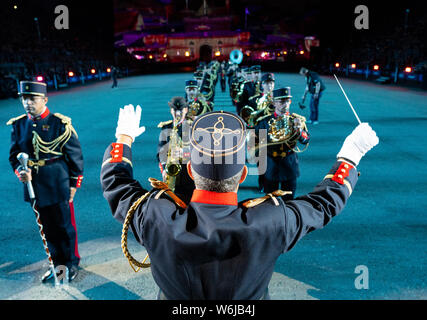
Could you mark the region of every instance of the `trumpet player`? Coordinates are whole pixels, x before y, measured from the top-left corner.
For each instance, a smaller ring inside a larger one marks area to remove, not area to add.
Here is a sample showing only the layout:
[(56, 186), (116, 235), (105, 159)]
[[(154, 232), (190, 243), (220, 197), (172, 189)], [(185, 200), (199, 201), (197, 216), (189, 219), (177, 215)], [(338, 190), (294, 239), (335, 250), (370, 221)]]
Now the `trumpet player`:
[(187, 203), (190, 201), (192, 193), (195, 188), (194, 182), (189, 176), (186, 169), (186, 164), (189, 158), (189, 132), (192, 120), (187, 117), (188, 113), (188, 105), (184, 97), (173, 97), (169, 103), (170, 111), (172, 119), (158, 124), (158, 128), (161, 128), (158, 147), (157, 158), (163, 181), (167, 183), (170, 189), (182, 200)]
[[(290, 114), (291, 97), (292, 99), (290, 86), (273, 90), (273, 95), (274, 113), (262, 119), (255, 128), (255, 132), (259, 133), (262, 129), (267, 130), (267, 162), (266, 171), (262, 181), (264, 192), (269, 193), (279, 189), (293, 192), (287, 196), (290, 199), (294, 198), (297, 184), (296, 181), (300, 174), (297, 154), (295, 148), (298, 142), (304, 145), (308, 144), (310, 137), (306, 127), (304, 118), (294, 113)], [(279, 124), (283, 129), (283, 126), (287, 128), (286, 133), (283, 140), (278, 139), (274, 134), (273, 126)], [(281, 126), (279, 121), (283, 121)]]

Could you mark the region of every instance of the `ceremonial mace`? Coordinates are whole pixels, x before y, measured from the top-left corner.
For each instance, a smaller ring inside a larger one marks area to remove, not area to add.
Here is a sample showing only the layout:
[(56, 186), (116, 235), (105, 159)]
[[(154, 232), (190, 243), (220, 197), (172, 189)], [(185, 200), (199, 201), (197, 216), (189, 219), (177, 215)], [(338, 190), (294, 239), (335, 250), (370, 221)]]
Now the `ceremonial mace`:
[[(31, 181), (26, 182), (26, 183), (32, 208), (35, 213), (36, 217), (36, 221), (39, 228), (39, 232), (42, 239), (44, 248), (46, 253), (48, 257), (49, 264), (54, 277), (55, 282), (55, 286), (58, 286), (59, 284), (54, 265), (50, 252), (48, 248), (46, 238), (43, 230), (43, 226), (40, 219), (40, 215), (35, 206), (36, 200), (33, 187)], [(28, 154), (22, 152), (17, 155), (17, 158), (24, 170), (27, 171), (28, 169)]]

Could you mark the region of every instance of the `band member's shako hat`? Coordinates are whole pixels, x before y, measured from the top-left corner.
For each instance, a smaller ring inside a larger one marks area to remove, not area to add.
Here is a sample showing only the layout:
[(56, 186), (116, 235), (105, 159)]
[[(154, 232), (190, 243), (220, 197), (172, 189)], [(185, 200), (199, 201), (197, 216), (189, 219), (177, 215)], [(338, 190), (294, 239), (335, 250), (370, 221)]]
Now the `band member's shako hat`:
[(198, 71), (194, 72), (194, 78), (197, 79), (202, 79), (203, 77), (203, 72), (201, 71)]
[(281, 88), (274, 90), (273, 91), (273, 99), (279, 99), (292, 98), (291, 92), (291, 88), (289, 87), (283, 87), (285, 88)]
[(185, 88), (194, 87), (198, 87), (198, 82), (195, 80), (187, 80), (185, 83)]
[(275, 78), (273, 73), (267, 73), (263, 75), (261, 79), (262, 82), (275, 81)]
[(212, 111), (204, 114), (196, 118), (190, 130), (191, 169), (202, 177), (217, 181), (226, 179), (234, 176), (241, 171), (245, 164), (245, 158), (246, 126), (243, 120), (235, 114), (223, 111)]
[(45, 97), (47, 93), (47, 87), (46, 83), (41, 82), (27, 81), (20, 81), (19, 86), (18, 93), (19, 97), (25, 94), (31, 95), (35, 95)]

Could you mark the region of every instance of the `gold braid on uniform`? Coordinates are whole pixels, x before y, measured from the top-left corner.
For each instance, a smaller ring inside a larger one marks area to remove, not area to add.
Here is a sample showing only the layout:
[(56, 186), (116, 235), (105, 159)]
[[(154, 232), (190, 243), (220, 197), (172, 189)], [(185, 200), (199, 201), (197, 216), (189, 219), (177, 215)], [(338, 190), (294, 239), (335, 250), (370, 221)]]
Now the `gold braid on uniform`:
[(122, 250), (125, 256), (128, 260), (130, 265), (134, 272), (138, 272), (142, 268), (148, 268), (152, 265), (146, 262), (149, 257), (148, 253), (142, 262), (137, 261), (130, 253), (128, 249), (127, 244), (128, 230), (133, 217), (135, 212), (139, 205), (149, 197), (153, 191), (157, 190), (161, 190), (159, 195), (165, 192), (168, 195), (174, 200), (177, 205), (184, 209), (188, 206), (168, 188), (169, 187), (163, 182), (153, 178), (148, 178), (149, 181), (154, 189), (146, 193), (134, 202), (128, 211), (123, 225), (121, 240), (121, 244)]
[[(77, 138), (77, 134), (71, 123), (71, 118), (70, 118), (58, 113), (53, 114), (61, 119), (65, 125), (65, 129), (64, 133), (59, 136), (55, 139), (49, 142), (42, 140), (36, 131), (33, 131), (33, 137), (32, 142), (34, 149), (34, 156), (38, 161), (40, 152), (48, 154), (49, 153), (60, 156), (63, 154), (62, 151), (63, 146), (66, 144), (71, 137), (74, 132)], [(59, 147), (59, 151), (54, 151)]]
[(279, 207), (279, 203), (276, 197), (283, 196), (287, 194), (292, 194), (292, 192), (291, 191), (275, 190), (277, 191), (272, 192), (263, 197), (249, 200), (243, 203), (242, 205), (246, 208), (251, 208), (256, 206), (262, 203), (271, 198), (277, 207), (278, 205)]

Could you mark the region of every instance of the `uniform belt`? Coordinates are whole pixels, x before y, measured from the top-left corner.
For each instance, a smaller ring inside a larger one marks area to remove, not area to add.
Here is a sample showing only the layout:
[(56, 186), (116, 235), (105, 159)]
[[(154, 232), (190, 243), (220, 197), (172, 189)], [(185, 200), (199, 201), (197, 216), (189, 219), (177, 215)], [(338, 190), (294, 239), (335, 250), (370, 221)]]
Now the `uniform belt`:
[(62, 158), (60, 155), (59, 157), (55, 157), (46, 159), (34, 160), (28, 160), (28, 165), (32, 167), (36, 166), (41, 167), (52, 163)]
[(289, 152), (283, 151), (280, 152), (274, 151), (268, 154), (270, 155), (270, 156), (274, 158), (279, 157), (284, 158), (292, 153), (292, 151), (287, 151)]

